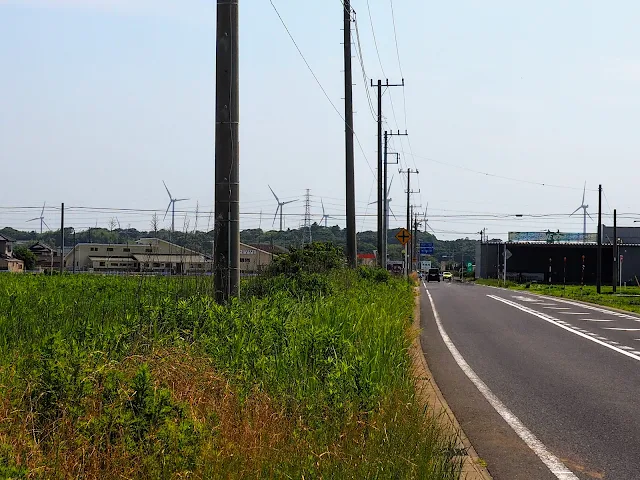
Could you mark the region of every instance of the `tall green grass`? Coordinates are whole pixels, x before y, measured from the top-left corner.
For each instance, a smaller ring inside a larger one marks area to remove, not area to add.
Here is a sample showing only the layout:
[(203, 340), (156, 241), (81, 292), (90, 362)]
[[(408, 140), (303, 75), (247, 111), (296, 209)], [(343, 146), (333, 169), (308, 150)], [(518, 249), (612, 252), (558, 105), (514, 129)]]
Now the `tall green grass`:
[(365, 271), (350, 271), (333, 266), (328, 273), (283, 273), (244, 284), (242, 299), (224, 307), (214, 303), (205, 281), (194, 279), (107, 277), (83, 275), (53, 277), (31, 276), (0, 276), (0, 417), (7, 417), (0, 424), (0, 474), (38, 478), (96, 477), (114, 475), (163, 478), (459, 478), (460, 462), (453, 438), (443, 432), (415, 398), (410, 370), (408, 329), (413, 305), (412, 288), (405, 282)]

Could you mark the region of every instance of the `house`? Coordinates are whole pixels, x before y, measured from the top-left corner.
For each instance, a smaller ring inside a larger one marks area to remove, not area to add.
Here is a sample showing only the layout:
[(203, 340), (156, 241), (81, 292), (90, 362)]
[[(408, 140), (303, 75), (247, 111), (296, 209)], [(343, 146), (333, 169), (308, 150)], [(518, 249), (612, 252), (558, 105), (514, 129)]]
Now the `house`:
[(60, 263), (60, 259), (59, 250), (52, 247), (42, 242), (39, 241), (31, 245), (27, 248), (36, 256), (36, 268), (42, 271), (59, 269)]
[(16, 242), (10, 238), (0, 234), (0, 271), (6, 271), (16, 273), (20, 273), (24, 272), (24, 262), (21, 260), (13, 257), (12, 244)]

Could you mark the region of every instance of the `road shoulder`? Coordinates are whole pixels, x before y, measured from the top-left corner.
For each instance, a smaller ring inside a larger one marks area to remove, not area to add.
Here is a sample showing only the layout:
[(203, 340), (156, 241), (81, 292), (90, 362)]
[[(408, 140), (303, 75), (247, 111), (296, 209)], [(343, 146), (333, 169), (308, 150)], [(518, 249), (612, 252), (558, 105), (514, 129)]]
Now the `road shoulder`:
[(458, 422), (437, 385), (429, 368), (420, 342), (421, 320), (420, 288), (416, 288), (413, 322), (413, 340), (410, 349), (410, 353), (418, 398), (424, 404), (429, 406), (444, 428), (456, 435), (459, 443), (459, 448), (463, 449), (468, 453), (464, 458), (462, 478), (468, 480), (492, 480), (491, 476)]

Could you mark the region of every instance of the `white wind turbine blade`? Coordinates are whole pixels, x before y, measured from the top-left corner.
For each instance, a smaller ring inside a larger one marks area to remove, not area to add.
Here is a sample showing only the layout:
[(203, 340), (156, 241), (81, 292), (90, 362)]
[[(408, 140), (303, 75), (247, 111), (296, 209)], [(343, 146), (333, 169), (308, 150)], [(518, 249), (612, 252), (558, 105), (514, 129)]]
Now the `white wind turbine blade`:
[(179, 199), (174, 199), (174, 202), (177, 202), (189, 200), (189, 198), (183, 198)]
[(579, 207), (570, 214), (570, 216), (574, 215), (577, 212), (583, 207), (581, 206)]
[(585, 180), (583, 191), (582, 205), (584, 205), (585, 200), (586, 188), (586, 182)]
[(275, 225), (275, 222), (277, 218), (278, 213), (281, 207), (281, 205), (282, 204), (278, 203), (278, 206), (274, 215), (274, 218), (272, 223), (272, 227), (276, 226)]
[(323, 219), (325, 215), (325, 210), (323, 202), (323, 200), (321, 197), (321, 203), (322, 207)]
[(593, 221), (594, 221), (593, 217), (591, 217), (591, 215), (585, 210), (586, 215)]
[(38, 217), (34, 218), (26, 221), (29, 222), (37, 220), (40, 220), (41, 218), (42, 217)]
[(289, 204), (297, 201), (297, 199), (292, 200), (279, 203), (282, 205), (284, 205)]
[(168, 205), (167, 209), (166, 209), (164, 217), (163, 216), (163, 221), (165, 220), (169, 210), (170, 209), (173, 202), (173, 200), (171, 200)]
[(275, 198), (279, 204), (281, 203), (279, 199), (271, 187), (268, 184), (268, 186), (272, 193)]
[(46, 222), (45, 220), (44, 222), (44, 218), (42, 221), (45, 226), (50, 230), (51, 229)]
[(163, 179), (163, 183), (170, 199), (173, 200), (172, 196), (169, 190), (164, 181)]
[(46, 202), (44, 202), (43, 207), (41, 213), (41, 217), (43, 217), (44, 212), (46, 204)]

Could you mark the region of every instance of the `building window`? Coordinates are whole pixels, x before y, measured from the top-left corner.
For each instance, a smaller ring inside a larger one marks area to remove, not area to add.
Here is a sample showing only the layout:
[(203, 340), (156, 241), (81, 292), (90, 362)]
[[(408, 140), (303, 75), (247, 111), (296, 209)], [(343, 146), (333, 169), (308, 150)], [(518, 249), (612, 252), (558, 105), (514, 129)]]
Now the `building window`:
[(153, 263), (153, 267), (157, 267), (156, 268), (160, 267), (160, 263)]
[(107, 250), (109, 252), (113, 252), (114, 249), (110, 247), (108, 247)]
[(151, 253), (152, 251), (152, 249), (150, 248), (145, 248), (145, 252), (147, 253)]
[(250, 259), (248, 258), (240, 258), (240, 263), (249, 263), (250, 261)]
[(123, 248), (123, 252), (130, 252), (130, 248)]
[(100, 262), (99, 266), (100, 265), (102, 267), (106, 266), (105, 265), (105, 262)]
[(90, 247), (90, 251), (97, 252), (98, 250), (98, 248), (96, 247)]

